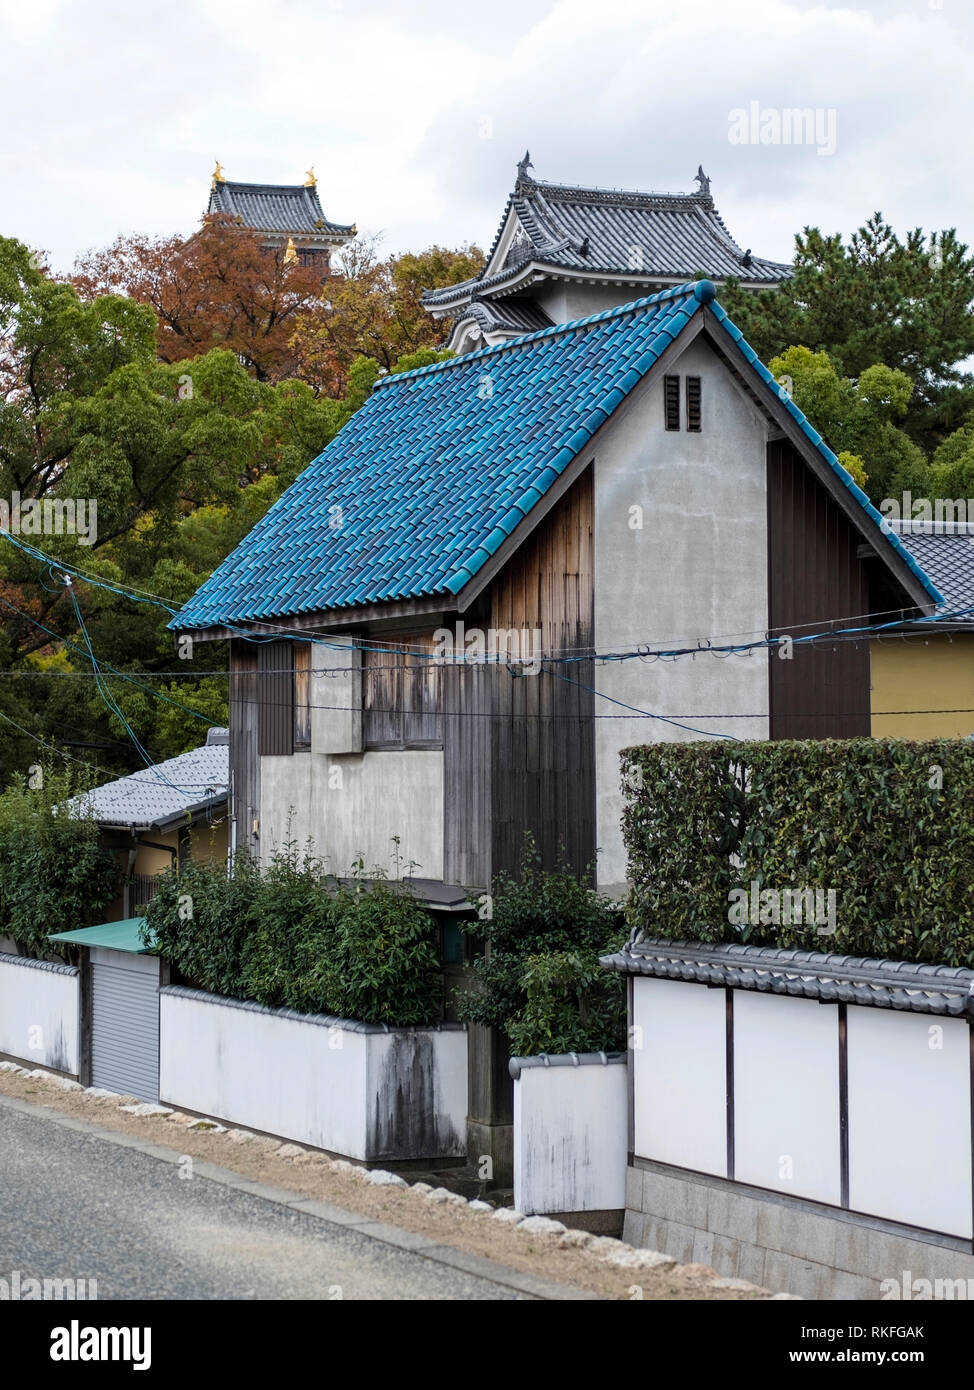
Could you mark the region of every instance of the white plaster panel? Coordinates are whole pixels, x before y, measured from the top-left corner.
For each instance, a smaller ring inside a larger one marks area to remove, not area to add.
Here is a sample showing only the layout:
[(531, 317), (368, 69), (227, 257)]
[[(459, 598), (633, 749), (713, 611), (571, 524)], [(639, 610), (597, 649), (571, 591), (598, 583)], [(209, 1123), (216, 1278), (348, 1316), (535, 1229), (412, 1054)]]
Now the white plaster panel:
[(958, 1236), (972, 1236), (970, 1032), (967, 1021), (849, 1005), (847, 1012), (848, 1035), (850, 1206), (855, 1210)]
[(624, 1208), (628, 1121), (627, 1067), (623, 1064), (588, 1063), (577, 1066), (523, 1066), (514, 1089), (514, 1206), (527, 1214), (618, 1209)]
[(634, 1151), (637, 1156), (726, 1177), (726, 1028), (724, 991), (684, 982), (637, 977), (633, 983), (633, 1034), (631, 1040), (634, 1101)]
[(838, 1205), (841, 1198), (838, 1028), (838, 1008), (813, 1001), (738, 990), (734, 991), (734, 1072), (735, 1176), (739, 1181)]

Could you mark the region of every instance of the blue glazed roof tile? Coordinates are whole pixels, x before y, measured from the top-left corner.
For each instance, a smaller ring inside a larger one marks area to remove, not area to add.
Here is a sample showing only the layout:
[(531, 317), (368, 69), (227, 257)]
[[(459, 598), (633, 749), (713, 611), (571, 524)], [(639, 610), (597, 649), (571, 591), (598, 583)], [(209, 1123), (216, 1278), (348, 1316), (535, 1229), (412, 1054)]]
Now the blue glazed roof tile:
[[(702, 307), (710, 307), (733, 355), (741, 357), (780, 401), (780, 388), (715, 300), (713, 283), (699, 280), (567, 325), (543, 329), (496, 346), (415, 371), (383, 377), (366, 403), (227, 558), (171, 622), (175, 629), (199, 629), (385, 601), (457, 594), (492, 557)], [(877, 526), (883, 520), (790, 398), (781, 403)], [(884, 532), (887, 543), (900, 553), (937, 603), (942, 598), (897, 536)], [(344, 524), (337, 530), (328, 524), (339, 506)]]

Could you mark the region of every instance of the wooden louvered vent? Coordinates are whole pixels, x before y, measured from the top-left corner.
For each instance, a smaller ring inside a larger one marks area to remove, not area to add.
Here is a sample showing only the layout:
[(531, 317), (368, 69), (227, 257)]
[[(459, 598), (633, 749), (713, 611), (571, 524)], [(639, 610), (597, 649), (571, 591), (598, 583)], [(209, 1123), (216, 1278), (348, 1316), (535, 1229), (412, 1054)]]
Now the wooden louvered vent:
[(701, 403), (702, 399), (701, 378), (697, 376), (686, 376), (686, 404), (687, 418), (686, 429), (691, 432), (701, 432)]
[(664, 375), (664, 398), (665, 428), (669, 431), (678, 431), (680, 427), (680, 379), (678, 375)]

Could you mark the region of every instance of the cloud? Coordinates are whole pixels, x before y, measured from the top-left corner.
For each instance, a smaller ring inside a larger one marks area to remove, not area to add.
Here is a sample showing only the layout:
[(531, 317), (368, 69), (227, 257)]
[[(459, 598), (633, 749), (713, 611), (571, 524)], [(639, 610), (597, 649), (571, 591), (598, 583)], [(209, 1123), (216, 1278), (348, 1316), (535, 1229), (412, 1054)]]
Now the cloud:
[[(973, 240), (971, 193), (957, 160), (974, 115), (971, 69), (974, 18), (958, 0), (883, 0), (872, 4), (836, 5), (787, 0), (552, 0), (496, 0), (488, 13), (442, 0), (280, 0), (187, 0), (183, 5), (0, 0), (0, 47), (4, 53), (7, 130), (0, 156), (0, 232), (49, 250), (57, 268), (68, 269), (78, 251), (133, 229), (160, 235), (193, 229), (205, 207), (215, 157), (234, 178), (297, 182), (314, 161), (326, 214), (384, 234), (389, 250), (492, 239), (522, 151), (531, 148), (537, 178), (639, 188), (688, 190), (700, 162), (712, 179), (715, 198), (735, 239), (762, 255), (788, 258), (794, 232), (809, 223), (847, 232), (880, 207), (897, 227), (953, 225)], [(729, 114), (754, 102), (764, 111), (803, 106), (835, 113), (835, 153), (823, 157), (810, 145), (731, 144)]]

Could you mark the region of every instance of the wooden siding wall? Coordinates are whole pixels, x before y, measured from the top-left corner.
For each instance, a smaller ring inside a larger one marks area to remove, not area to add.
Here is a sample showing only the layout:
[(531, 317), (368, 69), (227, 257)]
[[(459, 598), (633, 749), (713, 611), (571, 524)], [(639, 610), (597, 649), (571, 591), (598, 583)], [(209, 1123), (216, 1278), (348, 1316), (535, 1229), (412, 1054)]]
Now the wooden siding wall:
[(257, 674), (258, 648), (244, 640), (233, 640), (230, 646), (230, 737), (231, 811), (236, 829), (236, 849), (248, 853), (255, 852), (259, 842), (252, 829), (260, 814), (260, 788), (258, 742), (258, 683)]
[[(846, 518), (785, 440), (768, 444), (769, 623), (774, 634), (803, 635), (845, 625), (869, 612), (869, 594), (864, 565), (856, 556), (860, 538)], [(793, 660), (782, 660), (773, 652), (770, 659), (771, 737), (777, 739), (869, 736), (870, 681), (868, 643), (842, 640), (793, 646)]]
[(259, 706), (258, 747), (260, 755), (288, 755), (293, 752), (294, 710), (293, 644), (286, 640), (258, 645), (258, 692)]
[[(570, 666), (543, 670), (539, 675), (512, 677), (503, 667), (492, 670), (491, 769), (491, 873), (515, 871), (520, 861), (525, 831), (532, 832), (545, 866), (554, 866), (563, 848), (568, 863), (578, 872), (592, 863), (595, 853), (595, 798), (594, 697), (579, 686), (593, 686), (593, 662), (584, 660)], [(590, 466), (494, 580), (490, 595), (490, 626), (496, 629), (539, 629), (544, 653), (591, 651), (594, 638), (593, 474)]]
[[(487, 887), (491, 876), (491, 685), (498, 672), (486, 666), (447, 666), (442, 669), (444, 761), (444, 881), (471, 887)], [(468, 626), (475, 626), (474, 619), (468, 618)]]

